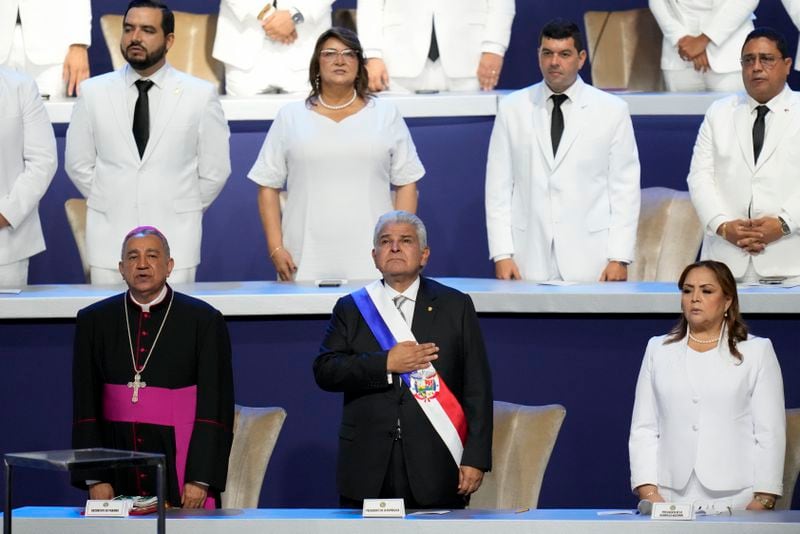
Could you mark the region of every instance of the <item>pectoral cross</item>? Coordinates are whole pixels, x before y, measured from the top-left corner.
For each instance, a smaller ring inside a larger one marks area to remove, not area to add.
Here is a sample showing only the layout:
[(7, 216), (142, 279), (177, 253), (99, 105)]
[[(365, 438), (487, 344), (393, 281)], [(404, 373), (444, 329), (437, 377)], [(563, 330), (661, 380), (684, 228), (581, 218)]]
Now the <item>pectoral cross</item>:
[(136, 373), (134, 377), (134, 382), (127, 382), (127, 387), (133, 389), (133, 393), (131, 399), (131, 403), (137, 403), (139, 399), (139, 388), (145, 388), (147, 384), (145, 382), (141, 381), (141, 377), (140, 373)]

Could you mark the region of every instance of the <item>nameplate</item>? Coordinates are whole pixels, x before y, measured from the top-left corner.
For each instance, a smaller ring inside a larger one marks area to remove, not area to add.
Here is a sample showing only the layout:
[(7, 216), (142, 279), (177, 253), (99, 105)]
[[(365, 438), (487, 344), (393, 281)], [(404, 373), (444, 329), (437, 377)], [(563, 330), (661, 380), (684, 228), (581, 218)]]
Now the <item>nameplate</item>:
[(130, 499), (120, 499), (116, 500), (87, 500), (85, 508), (84, 515), (88, 517), (128, 517), (131, 504)]
[(687, 521), (694, 520), (694, 509), (692, 504), (680, 503), (672, 503), (661, 502), (652, 504), (652, 510), (651, 519), (656, 520), (664, 520)]
[(401, 498), (393, 499), (364, 499), (362, 513), (362, 517), (378, 517), (405, 518), (405, 511), (404, 500)]

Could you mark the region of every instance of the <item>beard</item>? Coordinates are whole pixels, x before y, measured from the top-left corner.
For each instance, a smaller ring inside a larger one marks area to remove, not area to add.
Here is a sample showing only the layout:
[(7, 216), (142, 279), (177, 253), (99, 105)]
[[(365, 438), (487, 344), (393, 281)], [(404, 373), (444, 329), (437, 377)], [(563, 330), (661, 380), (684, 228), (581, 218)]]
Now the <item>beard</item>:
[(165, 57), (167, 50), (165, 42), (160, 47), (150, 52), (145, 49), (142, 45), (137, 45), (141, 48), (145, 50), (145, 56), (140, 59), (130, 57), (126, 48), (120, 47), (124, 59), (137, 71), (145, 70), (160, 62)]

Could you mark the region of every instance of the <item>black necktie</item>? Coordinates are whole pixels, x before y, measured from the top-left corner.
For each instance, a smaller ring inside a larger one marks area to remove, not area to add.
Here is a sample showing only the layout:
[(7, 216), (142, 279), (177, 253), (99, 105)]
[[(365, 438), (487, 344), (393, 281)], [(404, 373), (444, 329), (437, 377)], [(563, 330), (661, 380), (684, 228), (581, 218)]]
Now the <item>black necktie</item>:
[(149, 104), (148, 91), (155, 84), (151, 80), (140, 80), (135, 82), (139, 94), (135, 105), (133, 121), (133, 133), (140, 157), (143, 155), (149, 138), (149, 132), (150, 128), (149, 121)]
[(763, 146), (765, 133), (765, 115), (769, 112), (769, 108), (764, 105), (756, 106), (757, 116), (754, 122), (752, 131), (753, 139), (754, 163), (757, 163), (761, 151)]
[(435, 25), (432, 24), (432, 32), (430, 46), (428, 56), (430, 60), (435, 62), (439, 57), (439, 52), (435, 29)]
[(564, 128), (564, 119), (561, 107), (562, 103), (569, 98), (564, 94), (553, 94), (551, 97), (554, 105), (551, 117), (551, 138), (554, 156), (555, 156)]

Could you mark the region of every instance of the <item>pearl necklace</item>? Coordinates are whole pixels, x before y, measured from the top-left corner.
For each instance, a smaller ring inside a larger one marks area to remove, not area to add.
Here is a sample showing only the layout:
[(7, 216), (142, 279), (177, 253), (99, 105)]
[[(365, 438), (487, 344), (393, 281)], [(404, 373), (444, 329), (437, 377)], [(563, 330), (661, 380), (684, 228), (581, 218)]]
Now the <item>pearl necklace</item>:
[(134, 404), (138, 402), (139, 393), (139, 389), (145, 388), (147, 384), (141, 380), (141, 376), (147, 365), (160, 336), (170, 311), (174, 298), (174, 292), (173, 290), (164, 316), (153, 343), (141, 368), (137, 368), (135, 354), (133, 347), (127, 302), (127, 294), (124, 296), (123, 301), (124, 312), (132, 364), (134, 372), (134, 378), (132, 382), (128, 382), (127, 387), (133, 389), (131, 401)]
[(327, 109), (332, 110), (340, 110), (349, 107), (356, 99), (358, 95), (356, 90), (354, 88), (352, 97), (348, 101), (343, 104), (337, 105), (331, 105), (326, 103), (323, 99), (321, 94), (317, 95), (317, 99), (320, 105)]
[(710, 344), (719, 342), (721, 335), (716, 338), (707, 340), (702, 340), (697, 338), (692, 335), (691, 331), (688, 331), (688, 337), (693, 341), (700, 344)]

